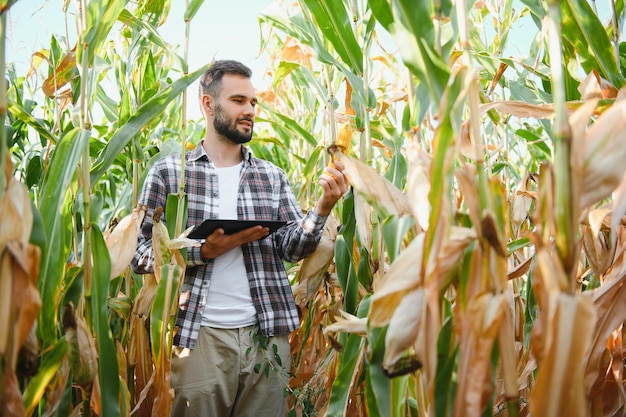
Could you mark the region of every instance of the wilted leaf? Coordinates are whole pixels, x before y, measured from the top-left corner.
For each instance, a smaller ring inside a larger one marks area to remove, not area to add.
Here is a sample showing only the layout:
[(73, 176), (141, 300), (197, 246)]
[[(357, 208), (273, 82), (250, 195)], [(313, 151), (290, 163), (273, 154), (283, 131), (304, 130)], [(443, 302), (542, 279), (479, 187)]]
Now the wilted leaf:
[(526, 222), (531, 217), (530, 213), (530, 209), (535, 198), (531, 185), (532, 181), (534, 181), (532, 174), (527, 172), (517, 185), (512, 194), (510, 208), (511, 206), (511, 220), (514, 237), (519, 237), (522, 224)]
[(586, 101), (593, 98), (598, 99), (616, 98), (618, 90), (613, 84), (601, 77), (596, 69), (593, 69), (578, 86), (578, 91), (580, 92), (582, 101)]
[(107, 230), (104, 235), (104, 239), (110, 255), (111, 263), (111, 279), (119, 276), (129, 265), (135, 253), (139, 231), (146, 212), (146, 207), (138, 207), (133, 209), (131, 213), (125, 216), (115, 227), (112, 231)]
[(307, 304), (313, 295), (318, 291), (320, 283), (324, 280), (324, 276), (333, 260), (335, 251), (335, 241), (338, 231), (339, 223), (335, 218), (331, 216), (327, 220), (320, 242), (315, 252), (303, 260), (296, 278), (297, 281), (304, 284), (306, 289), (306, 293), (297, 298), (297, 305), (304, 298)]
[(583, 183), (581, 198), (581, 208), (585, 208), (609, 196), (620, 184), (626, 171), (626, 146), (622, 146), (626, 140), (626, 101), (617, 101), (609, 109), (605, 111), (587, 131), (584, 152), (584, 163), (582, 179)]
[(497, 294), (483, 293), (472, 298), (469, 302), (466, 313), (462, 319), (461, 339), (460, 344), (464, 347), (461, 351), (461, 355), (458, 370), (458, 378), (459, 384), (456, 392), (453, 416), (458, 417), (480, 417), (493, 389), (491, 382), (491, 358), (493, 346), (502, 324), (502, 319), (506, 316), (503, 311), (506, 307), (507, 299), (505, 294)]
[(548, 308), (542, 313), (542, 326), (543, 342), (541, 346), (540, 360), (535, 384), (531, 393), (529, 404), (532, 415), (539, 415), (547, 417), (557, 417), (566, 415), (570, 417), (588, 417), (588, 404), (583, 375), (584, 367), (592, 340), (596, 319), (596, 310), (589, 298), (581, 295), (574, 296), (564, 293), (554, 293), (550, 297)]
[(407, 179), (407, 196), (413, 213), (420, 227), (424, 230), (428, 230), (431, 207), (429, 197), (431, 184), (429, 175), (431, 162), (428, 154), (417, 149), (411, 153), (411, 165), (410, 163)]
[(93, 385), (98, 373), (98, 356), (94, 339), (88, 328), (84, 318), (76, 314), (73, 306), (71, 303), (64, 306), (63, 326), (68, 346), (70, 366), (74, 380), (80, 386), (84, 393), (91, 393)]
[(396, 362), (404, 356), (407, 350), (415, 346), (421, 326), (423, 326), (422, 320), (423, 312), (425, 308), (424, 301), (424, 290), (421, 286), (405, 294), (392, 316), (390, 320), (385, 339), (385, 352), (382, 366), (389, 372), (394, 369)]
[(400, 254), (391, 265), (384, 278), (381, 284), (375, 291), (372, 297), (371, 305), (368, 318), (371, 326), (376, 327), (382, 326), (388, 323), (401, 301), (408, 292), (420, 285), (422, 281), (421, 270), (424, 240), (424, 234), (422, 233), (415, 238)]
[(432, 269), (429, 265), (428, 271), (430, 275), (430, 279), (434, 279), (438, 280), (445, 277), (454, 267), (458, 266), (460, 261), (464, 255), (465, 248), (471, 243), (477, 239), (476, 230), (465, 227), (452, 226), (449, 234), (437, 254), (436, 263)]
[(462, 167), (455, 171), (455, 176), (458, 182), (464, 204), (468, 209), (471, 221), (476, 230), (478, 236), (482, 236), (481, 222), (480, 217), (481, 213), (479, 195), (477, 185), (477, 173), (474, 165), (468, 164), (463, 164)]
[(483, 104), (480, 107), (481, 114), (490, 110), (495, 109), (502, 112), (507, 113), (520, 118), (550, 118), (554, 117), (554, 109), (552, 104), (532, 104), (527, 102), (517, 101), (499, 101)]
[(324, 328), (324, 334), (331, 333), (336, 333), (341, 332), (357, 334), (363, 336), (367, 335), (367, 318), (359, 318), (344, 311), (340, 311), (342, 318), (339, 318), (333, 323), (329, 325)]
[(291, 37), (288, 36), (281, 49), (281, 61), (292, 62), (297, 63), (311, 69), (311, 59), (313, 54), (310, 48), (302, 44)]
[(44, 82), (42, 86), (42, 91), (49, 97), (53, 98), (58, 91), (64, 86), (80, 76), (78, 69), (76, 66), (76, 45), (74, 48), (67, 53), (59, 64), (54, 70), (52, 74)]
[(357, 159), (344, 155), (340, 151), (333, 154), (345, 166), (345, 173), (350, 183), (355, 189), (363, 194), (369, 202), (383, 208), (389, 215), (396, 215), (400, 217), (406, 214), (412, 215), (412, 209), (405, 194), (397, 188), (388, 180), (379, 174), (370, 167)]

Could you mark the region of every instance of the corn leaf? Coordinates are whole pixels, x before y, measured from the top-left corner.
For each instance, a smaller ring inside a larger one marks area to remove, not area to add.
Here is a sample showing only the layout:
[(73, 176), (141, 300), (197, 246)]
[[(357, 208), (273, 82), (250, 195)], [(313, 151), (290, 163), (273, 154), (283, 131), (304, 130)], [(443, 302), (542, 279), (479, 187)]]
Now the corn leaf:
[(104, 149), (93, 164), (91, 172), (91, 183), (95, 184), (135, 135), (139, 133), (144, 126), (161, 114), (167, 105), (178, 96), (192, 83), (206, 71), (210, 65), (209, 63), (192, 73), (182, 77), (167, 87), (161, 92), (142, 105), (128, 120), (128, 121), (115, 132)]
[[(63, 277), (66, 264), (69, 255), (70, 231), (69, 227), (71, 223), (67, 218), (68, 214), (65, 207), (67, 194), (79, 160), (84, 148), (87, 144), (91, 133), (85, 130), (73, 129), (64, 135), (55, 149), (51, 164), (42, 186), (40, 201), (40, 210), (48, 243), (42, 254), (42, 260), (39, 283), (42, 300), (56, 300)], [(56, 339), (56, 321), (57, 305), (53, 302), (43, 302), (38, 329), (42, 338), (46, 344), (54, 343)]]
[(598, 70), (603, 78), (607, 79), (614, 85), (619, 88), (623, 87), (625, 80), (618, 67), (607, 33), (598, 17), (586, 0), (567, 0), (559, 2), (562, 16), (562, 31), (565, 38), (571, 41), (582, 60), (582, 65), (588, 73), (593, 69)]
[(432, 3), (428, 1), (422, 1), (402, 0), (391, 2), (387, 0), (369, 0), (368, 3), (377, 19), (391, 34), (395, 40), (404, 63), (418, 79), (427, 85), (431, 100), (438, 104), (444, 93), (450, 74), (447, 64), (441, 55), (436, 52), (433, 46), (434, 34), (434, 28), (431, 16)]
[(92, 229), (93, 281), (93, 298), (93, 322), (99, 357), (99, 379), (101, 394), (101, 415), (115, 416), (120, 414), (119, 400), (120, 396), (120, 376), (117, 359), (117, 353), (109, 323), (109, 314), (107, 306), (111, 268), (110, 260), (105, 241), (98, 227), (93, 223)]
[(311, 12), (316, 23), (326, 38), (333, 46), (344, 62), (352, 68), (354, 72), (361, 74), (363, 71), (363, 57), (361, 49), (352, 30), (352, 26), (348, 11), (346, 9), (343, 1), (331, 1), (303, 0), (307, 7)]
[(32, 378), (23, 394), (24, 399), (25, 415), (31, 416), (43, 397), (50, 382), (54, 377), (61, 363), (66, 356), (68, 347), (65, 339), (61, 338), (48, 350), (43, 353), (41, 363), (36, 376)]
[[(328, 417), (341, 417), (345, 416), (346, 411), (351, 392), (356, 382), (356, 378), (360, 372), (360, 368), (363, 364), (365, 351), (365, 339), (357, 335), (352, 334), (347, 336), (345, 343), (338, 362), (340, 365), (338, 373), (332, 385), (327, 414)], [(366, 316), (369, 308), (369, 298), (364, 298), (359, 306), (358, 312), (357, 316), (361, 318)]]

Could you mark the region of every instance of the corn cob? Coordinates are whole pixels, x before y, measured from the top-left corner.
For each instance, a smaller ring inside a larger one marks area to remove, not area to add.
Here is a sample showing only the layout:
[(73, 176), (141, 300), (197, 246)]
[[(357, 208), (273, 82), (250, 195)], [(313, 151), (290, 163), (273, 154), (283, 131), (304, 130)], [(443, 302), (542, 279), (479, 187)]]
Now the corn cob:
[(332, 159), (329, 166), (334, 166), (333, 161), (337, 159), (335, 155), (336, 151), (346, 155), (350, 147), (353, 131), (349, 121), (346, 121), (341, 127), (338, 134), (335, 142), (330, 146), (328, 150), (332, 157)]

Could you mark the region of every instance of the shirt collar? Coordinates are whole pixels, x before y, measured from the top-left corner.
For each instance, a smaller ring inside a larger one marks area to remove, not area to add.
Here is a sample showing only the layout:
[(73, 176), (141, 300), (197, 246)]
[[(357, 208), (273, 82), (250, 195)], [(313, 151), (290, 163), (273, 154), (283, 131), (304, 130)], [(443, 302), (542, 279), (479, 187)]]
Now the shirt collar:
[[(196, 161), (204, 157), (209, 161), (211, 160), (206, 153), (205, 148), (204, 150), (203, 144), (204, 140), (201, 140), (194, 149), (189, 152), (189, 161)], [(242, 146), (243, 160), (248, 164), (252, 164), (253, 156), (252, 152), (246, 146)]]

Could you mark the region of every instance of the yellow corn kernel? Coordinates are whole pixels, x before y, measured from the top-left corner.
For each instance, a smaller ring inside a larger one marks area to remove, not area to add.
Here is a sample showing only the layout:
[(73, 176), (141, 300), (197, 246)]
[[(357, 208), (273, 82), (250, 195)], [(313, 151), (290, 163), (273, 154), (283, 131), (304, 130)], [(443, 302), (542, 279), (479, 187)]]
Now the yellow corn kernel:
[(334, 162), (332, 162), (338, 158), (334, 155), (338, 152), (345, 154), (347, 153), (350, 147), (353, 131), (349, 121), (346, 121), (341, 127), (338, 135), (335, 142), (327, 149), (331, 155), (331, 160), (328, 166), (334, 167)]
[(345, 154), (348, 150), (350, 146), (352, 138), (353, 130), (349, 122), (345, 122), (341, 127), (338, 135), (335, 144), (340, 151)]

